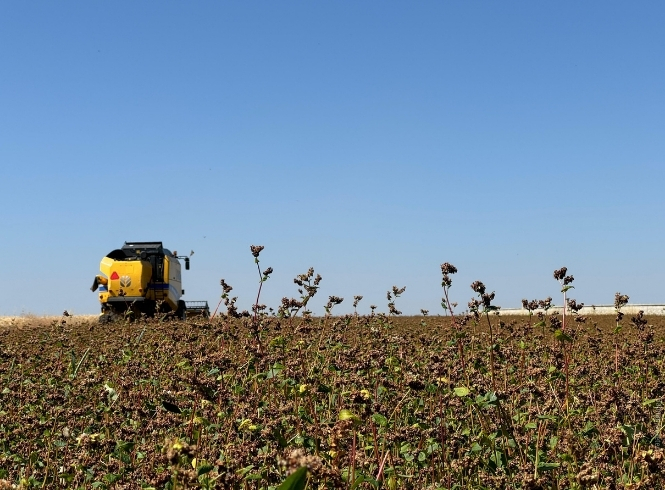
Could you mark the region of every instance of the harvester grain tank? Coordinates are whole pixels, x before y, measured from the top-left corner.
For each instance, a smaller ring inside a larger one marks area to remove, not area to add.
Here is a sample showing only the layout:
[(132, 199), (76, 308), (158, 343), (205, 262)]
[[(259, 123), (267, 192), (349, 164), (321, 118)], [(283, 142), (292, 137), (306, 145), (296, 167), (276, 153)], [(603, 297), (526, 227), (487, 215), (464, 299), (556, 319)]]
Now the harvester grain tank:
[[(182, 287), (180, 259), (184, 259), (185, 269), (189, 269), (189, 256), (179, 256), (164, 247), (162, 242), (126, 242), (121, 248), (112, 251), (103, 258), (100, 265), (101, 275), (96, 276), (91, 288), (93, 292), (99, 289), (99, 300), (101, 304), (100, 322), (110, 321), (128, 314), (153, 316), (158, 313), (173, 313), (177, 318), (186, 319), (188, 312), (188, 304), (180, 298), (186, 293)], [(192, 307), (188, 313), (206, 316), (209, 312), (207, 302), (193, 302)]]

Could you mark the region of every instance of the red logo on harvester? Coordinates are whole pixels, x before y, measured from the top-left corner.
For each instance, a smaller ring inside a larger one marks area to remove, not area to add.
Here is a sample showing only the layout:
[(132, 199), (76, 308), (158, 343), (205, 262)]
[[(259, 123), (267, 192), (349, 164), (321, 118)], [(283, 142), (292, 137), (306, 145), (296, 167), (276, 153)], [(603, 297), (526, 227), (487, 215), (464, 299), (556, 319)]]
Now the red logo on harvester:
[(111, 276), (110, 278), (111, 280), (115, 280), (119, 279), (119, 277), (118, 273), (114, 271)]

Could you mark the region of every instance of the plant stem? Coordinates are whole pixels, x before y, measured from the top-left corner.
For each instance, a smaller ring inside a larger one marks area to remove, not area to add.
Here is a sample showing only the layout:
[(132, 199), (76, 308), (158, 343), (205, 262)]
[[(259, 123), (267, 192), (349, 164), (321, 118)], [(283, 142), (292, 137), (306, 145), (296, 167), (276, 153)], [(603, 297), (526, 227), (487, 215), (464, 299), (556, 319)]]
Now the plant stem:
[(488, 322), (490, 337), (490, 367), (492, 386), (492, 390), (496, 391), (495, 375), (494, 368), (494, 344), (493, 331), (491, 322), (489, 318), (489, 314), (486, 310), (485, 313)]

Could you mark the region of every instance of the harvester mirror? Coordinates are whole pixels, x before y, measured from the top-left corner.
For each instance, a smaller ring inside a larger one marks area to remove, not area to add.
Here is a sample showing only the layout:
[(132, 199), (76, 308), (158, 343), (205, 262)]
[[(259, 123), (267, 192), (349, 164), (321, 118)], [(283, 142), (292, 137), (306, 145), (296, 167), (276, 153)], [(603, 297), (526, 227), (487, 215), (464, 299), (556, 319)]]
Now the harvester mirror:
[(185, 260), (185, 269), (188, 270), (190, 269), (190, 259), (188, 258), (183, 259)]

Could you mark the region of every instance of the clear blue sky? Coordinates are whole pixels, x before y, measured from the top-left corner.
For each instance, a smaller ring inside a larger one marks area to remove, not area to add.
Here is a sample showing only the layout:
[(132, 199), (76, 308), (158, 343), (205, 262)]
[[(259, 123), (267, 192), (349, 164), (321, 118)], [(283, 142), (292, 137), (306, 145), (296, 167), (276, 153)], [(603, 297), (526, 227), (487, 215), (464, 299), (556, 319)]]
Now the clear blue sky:
[(351, 311), (352, 295), (364, 295), (359, 311), (368, 313), (370, 303), (387, 312), (385, 292), (394, 285), (408, 287), (396, 306), (406, 313), (441, 313), (440, 263), (447, 261), (457, 266), (452, 298), (464, 306), (473, 294), (468, 285), (477, 278), (497, 293), (497, 305), (516, 308), (522, 298), (560, 297), (551, 271), (565, 265), (576, 278), (573, 297), (585, 303), (610, 304), (616, 291), (630, 295), (632, 302), (664, 302), (665, 68), (665, 4), (661, 2), (442, 2), (5, 2), (0, 10), (0, 314), (96, 313), (100, 307), (89, 287), (103, 256), (126, 241), (160, 240), (180, 253), (194, 250), (192, 269), (184, 274), (185, 299), (219, 300), (221, 277), (233, 286), (241, 308), (251, 307), (258, 278), (248, 246), (265, 245), (261, 264), (276, 269), (261, 301), (276, 308), (282, 296), (297, 296), (292, 278), (312, 265), (324, 278), (313, 310), (320, 315), (329, 294), (345, 297), (339, 313)]

